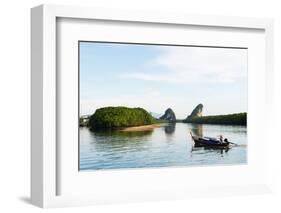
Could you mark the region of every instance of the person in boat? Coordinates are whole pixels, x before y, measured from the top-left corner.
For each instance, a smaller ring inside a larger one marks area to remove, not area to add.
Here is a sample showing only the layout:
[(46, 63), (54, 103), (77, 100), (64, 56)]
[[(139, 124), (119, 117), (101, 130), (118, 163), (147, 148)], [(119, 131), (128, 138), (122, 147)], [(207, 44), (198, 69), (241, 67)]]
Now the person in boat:
[(222, 144), (223, 142), (223, 135), (220, 135), (219, 138), (219, 140)]
[(220, 143), (229, 143), (228, 139), (227, 138), (223, 138), (223, 135), (220, 135), (219, 138)]

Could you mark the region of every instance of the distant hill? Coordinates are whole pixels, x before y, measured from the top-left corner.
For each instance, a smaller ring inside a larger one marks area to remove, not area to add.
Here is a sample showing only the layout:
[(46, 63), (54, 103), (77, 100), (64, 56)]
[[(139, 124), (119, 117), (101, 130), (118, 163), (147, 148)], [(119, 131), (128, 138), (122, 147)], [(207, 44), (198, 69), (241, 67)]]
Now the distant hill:
[(162, 114), (153, 112), (150, 112), (150, 113), (154, 118), (159, 119), (160, 118)]

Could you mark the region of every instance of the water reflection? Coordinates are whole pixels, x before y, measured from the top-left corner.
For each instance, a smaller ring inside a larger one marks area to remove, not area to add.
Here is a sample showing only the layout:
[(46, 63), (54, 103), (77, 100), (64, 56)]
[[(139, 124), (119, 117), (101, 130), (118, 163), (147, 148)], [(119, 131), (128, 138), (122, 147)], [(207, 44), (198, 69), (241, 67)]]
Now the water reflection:
[(152, 135), (153, 129), (152, 130), (142, 131), (128, 131), (112, 130), (108, 129), (110, 130), (100, 130), (90, 131), (93, 136), (102, 137), (106, 136), (115, 137), (137, 137), (150, 136)]
[(170, 123), (166, 125), (165, 124), (164, 129), (165, 133), (169, 135), (169, 134), (173, 134), (175, 132), (176, 124), (177, 123)]
[(191, 128), (192, 129), (190, 129), (193, 134), (198, 136), (203, 137), (203, 125), (201, 124), (190, 124)]
[[(238, 126), (210, 125), (180, 123), (173, 124), (171, 123), (149, 131), (142, 131), (130, 132), (111, 130), (113, 131), (91, 131), (87, 128), (80, 128), (80, 169), (85, 170), (131, 168), (164, 167), (175, 166), (202, 165), (229, 164), (237, 164), (246, 163), (247, 155), (247, 131), (246, 127)], [(190, 135), (189, 131), (199, 136), (206, 136), (215, 137), (216, 135), (223, 134), (232, 141), (240, 145), (239, 147), (234, 147), (230, 149), (223, 149), (200, 147), (195, 147)]]
[(147, 131), (134, 131), (136, 132), (130, 131), (108, 130), (101, 130), (97, 131), (90, 131), (93, 140), (90, 141), (90, 144), (93, 144), (92, 149), (99, 152), (108, 152), (110, 149), (112, 153), (114, 152), (139, 151), (143, 150), (146, 148), (145, 143), (150, 140), (150, 138), (153, 132), (153, 130)]
[(207, 152), (211, 152), (221, 154), (223, 157), (223, 154), (228, 153), (228, 152), (231, 148), (230, 147), (224, 148), (217, 148), (207, 147), (197, 146), (194, 144), (191, 150), (193, 152), (196, 154), (196, 152), (200, 152), (202, 151)]

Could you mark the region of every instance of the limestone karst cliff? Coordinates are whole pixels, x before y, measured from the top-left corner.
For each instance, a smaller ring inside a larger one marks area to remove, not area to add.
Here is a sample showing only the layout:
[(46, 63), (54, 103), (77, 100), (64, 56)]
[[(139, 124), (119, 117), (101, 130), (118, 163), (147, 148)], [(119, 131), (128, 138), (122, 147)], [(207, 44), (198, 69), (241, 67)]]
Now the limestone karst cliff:
[(187, 119), (189, 119), (197, 117), (202, 117), (203, 105), (202, 104), (198, 104), (193, 110), (189, 116), (187, 116)]
[(164, 115), (163, 115), (159, 118), (162, 120), (166, 120), (170, 122), (176, 122), (176, 118), (175, 114), (171, 108), (169, 108), (165, 111)]

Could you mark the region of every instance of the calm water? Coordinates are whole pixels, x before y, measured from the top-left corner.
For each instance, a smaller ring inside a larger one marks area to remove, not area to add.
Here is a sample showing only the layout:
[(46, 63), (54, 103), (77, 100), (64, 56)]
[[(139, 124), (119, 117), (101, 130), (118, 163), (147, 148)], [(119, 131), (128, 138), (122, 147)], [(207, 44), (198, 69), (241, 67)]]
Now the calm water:
[[(246, 127), (240, 126), (210, 125), (201, 125), (178, 123), (174, 125), (165, 125), (152, 131), (138, 132), (105, 131), (101, 132), (92, 132), (87, 128), (80, 128), (80, 169), (83, 170), (109, 169), (128, 168), (160, 167), (202, 165), (231, 164), (242, 164), (247, 162), (247, 132)], [(194, 148), (189, 131), (191, 131), (195, 134), (213, 137), (222, 134), (230, 141), (239, 144), (240, 146), (231, 148), (227, 150), (210, 149), (199, 147), (201, 148)]]

